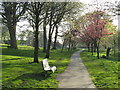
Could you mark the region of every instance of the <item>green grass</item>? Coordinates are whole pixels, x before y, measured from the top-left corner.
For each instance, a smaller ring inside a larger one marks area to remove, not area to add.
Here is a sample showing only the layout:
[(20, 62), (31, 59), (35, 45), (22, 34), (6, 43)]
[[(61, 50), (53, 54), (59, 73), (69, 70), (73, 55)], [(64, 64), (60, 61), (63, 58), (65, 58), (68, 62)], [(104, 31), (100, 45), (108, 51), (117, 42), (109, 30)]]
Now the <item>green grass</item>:
[(56, 50), (51, 50), (50, 54), (51, 56), (49, 60), (48, 58), (48, 61), (50, 65), (51, 66), (55, 65), (57, 67), (57, 71), (54, 73), (49, 72), (48, 76), (46, 78), (45, 75), (45, 71), (43, 69), (42, 65), (41, 60), (43, 60), (45, 56), (45, 53), (42, 52), (42, 49), (39, 50), (39, 62), (41, 63), (34, 63), (30, 64), (28, 63), (33, 61), (33, 47), (27, 46), (18, 46), (19, 49), (18, 50), (7, 48), (6, 45), (1, 45), (2, 51), (2, 84), (2, 88), (57, 88), (58, 86), (58, 82), (55, 78), (57, 74), (62, 73), (67, 67), (69, 63), (71, 54), (76, 51), (76, 50), (69, 52), (66, 50), (62, 53), (61, 54), (60, 49)]
[[(118, 57), (115, 57), (114, 59), (113, 54), (111, 55), (109, 59), (102, 59), (104, 58), (97, 59), (96, 54), (93, 55), (93, 57), (89, 51), (88, 53), (85, 49), (85, 51), (81, 52), (81, 59), (82, 59), (84, 64), (88, 70), (91, 76), (92, 80), (98, 89), (99, 88), (118, 88), (118, 82), (119, 84), (118, 79), (119, 77), (117, 76), (120, 76), (120, 75), (118, 75), (119, 73), (118, 68), (118, 64), (120, 64), (119, 60), (118, 62)], [(102, 51), (101, 56), (105, 54), (105, 52), (103, 52)]]

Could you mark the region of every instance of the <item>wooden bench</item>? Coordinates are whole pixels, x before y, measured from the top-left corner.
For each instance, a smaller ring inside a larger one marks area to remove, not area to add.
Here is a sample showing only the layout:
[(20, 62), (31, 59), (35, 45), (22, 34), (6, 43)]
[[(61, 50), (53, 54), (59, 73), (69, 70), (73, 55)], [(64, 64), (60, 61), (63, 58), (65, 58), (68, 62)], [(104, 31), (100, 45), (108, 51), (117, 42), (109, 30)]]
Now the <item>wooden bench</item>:
[[(43, 70), (47, 72), (48, 74), (48, 71), (52, 71), (54, 73), (56, 70), (56, 66), (54, 66), (50, 67), (48, 62), (47, 59), (43, 59), (45, 60), (42, 60), (43, 68)], [(45, 75), (46, 77), (46, 74)]]

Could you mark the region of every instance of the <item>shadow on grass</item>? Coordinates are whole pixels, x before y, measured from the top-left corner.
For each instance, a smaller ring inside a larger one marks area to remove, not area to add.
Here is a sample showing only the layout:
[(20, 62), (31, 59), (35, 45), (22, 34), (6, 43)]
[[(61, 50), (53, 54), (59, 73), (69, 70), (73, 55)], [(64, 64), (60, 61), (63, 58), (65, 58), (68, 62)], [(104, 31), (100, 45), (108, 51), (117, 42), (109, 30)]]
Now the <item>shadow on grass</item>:
[[(98, 57), (94, 55), (96, 54), (95, 52), (93, 56), (91, 53), (92, 52), (89, 52), (86, 50), (82, 52), (82, 54), (86, 54), (85, 58), (86, 56), (92, 59), (88, 61), (83, 61), (86, 62), (92, 61), (97, 59), (97, 60), (102, 60), (115, 61), (120, 61), (118, 55), (115, 57), (113, 55), (109, 55), (109, 56), (108, 60), (107, 58), (102, 58), (102, 56), (103, 54), (101, 53), (105, 51), (100, 51), (100, 58), (99, 59), (97, 58)], [(104, 53), (104, 55), (105, 55), (105, 54)]]
[(3, 48), (2, 51), (2, 55), (7, 55), (18, 56), (29, 57), (33, 57), (33, 50), (24, 50), (16, 49), (18, 50), (14, 49), (8, 48)]
[[(28, 70), (28, 71), (31, 70), (31, 71), (34, 71), (34, 70), (43, 70), (42, 63), (38, 63), (38, 64), (34, 63), (34, 64), (29, 64), (27, 61), (26, 63), (19, 63), (19, 62), (18, 63), (14, 63), (14, 62), (13, 63), (5, 61), (5, 63), (2, 63), (2, 68), (3, 70), (6, 70), (7, 73), (7, 70), (11, 69), (10, 70), (14, 70), (15, 71), (16, 70), (17, 73), (19, 70), (16, 69), (20, 69), (21, 68), (21, 70)], [(7, 70), (6, 70), (7, 67)], [(7, 62), (7, 63), (6, 62)]]
[(107, 59), (105, 60), (116, 61), (120, 61), (118, 57), (113, 57), (115, 56), (111, 57), (110, 57)]
[(20, 76), (12, 80), (13, 81), (20, 80), (24, 80), (22, 81), (31, 79), (34, 80), (38, 80), (39, 81), (44, 80), (48, 78), (49, 78), (51, 73), (47, 73), (47, 76), (45, 76), (46, 72), (44, 71), (40, 73), (29, 73), (23, 74)]
[(16, 60), (23, 59), (21, 58), (14, 58), (10, 59), (1, 60), (4, 61)]
[[(26, 48), (28, 47), (24, 48), (23, 47), (18, 49), (6, 48), (2, 48), (2, 55), (8, 55), (15, 56), (19, 56), (33, 58), (34, 54), (34, 50), (30, 48)], [(69, 54), (70, 56), (74, 51), (75, 53), (75, 50), (71, 51), (67, 51), (65, 48), (65, 50), (62, 54), (60, 49), (56, 49), (58, 50), (51, 50), (50, 53), (50, 58), (48, 59), (53, 60), (55, 60), (59, 58), (61, 60), (64, 58), (64, 59), (67, 58), (65, 59), (69, 58)], [(45, 54), (47, 53), (43, 53), (41, 49), (39, 49), (39, 57), (44, 58), (45, 58)], [(66, 54), (68, 55), (66, 57), (60, 57), (63, 56)], [(78, 51), (77, 49), (76, 51)]]
[[(28, 49), (29, 50), (18, 49), (4, 48), (2, 48), (2, 55), (8, 55), (15, 56), (19, 56), (26, 57), (33, 58), (34, 54), (34, 50), (30, 50)], [(43, 53), (39, 48), (39, 57), (45, 58), (43, 57), (45, 57), (45, 53)]]

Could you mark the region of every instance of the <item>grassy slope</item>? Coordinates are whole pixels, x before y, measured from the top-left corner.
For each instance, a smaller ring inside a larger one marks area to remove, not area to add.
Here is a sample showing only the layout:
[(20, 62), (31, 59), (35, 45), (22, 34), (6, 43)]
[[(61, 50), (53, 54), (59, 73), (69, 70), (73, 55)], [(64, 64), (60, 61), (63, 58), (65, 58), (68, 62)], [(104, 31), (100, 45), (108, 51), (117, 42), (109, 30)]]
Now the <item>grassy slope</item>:
[[(58, 81), (56, 80), (55, 79), (56, 74), (63, 72), (69, 63), (71, 54), (76, 51), (68, 52), (67, 50), (62, 53), (60, 53), (60, 50), (51, 50), (51, 55), (50, 59), (48, 59), (50, 66), (54, 66), (53, 65), (57, 66), (57, 71), (53, 74), (54, 73), (50, 73), (48, 77), (44, 77), (45, 72), (43, 71), (42, 64), (41, 62), (37, 64), (38, 63), (34, 63), (30, 64), (27, 62), (32, 62), (33, 60), (33, 47), (27, 46), (19, 46), (19, 49), (17, 50), (5, 48), (7, 47), (4, 45), (2, 45), (2, 78), (2, 84), (3, 88), (7, 87), (8, 88), (50, 88), (57, 88), (58, 86)], [(43, 60), (45, 55), (45, 53), (42, 53), (42, 51), (40, 48), (39, 53), (39, 61)]]
[[(109, 59), (104, 59), (102, 58), (98, 59), (96, 58), (96, 54), (95, 54), (92, 56), (90, 52), (84, 51), (82, 52), (81, 53), (81, 58), (83, 61), (83, 62), (87, 68), (95, 85), (99, 88), (118, 88), (118, 64), (120, 64), (120, 62), (116, 60), (118, 60), (117, 56), (115, 59), (112, 55), (111, 55)], [(102, 55), (106, 52), (102, 52), (101, 55)]]

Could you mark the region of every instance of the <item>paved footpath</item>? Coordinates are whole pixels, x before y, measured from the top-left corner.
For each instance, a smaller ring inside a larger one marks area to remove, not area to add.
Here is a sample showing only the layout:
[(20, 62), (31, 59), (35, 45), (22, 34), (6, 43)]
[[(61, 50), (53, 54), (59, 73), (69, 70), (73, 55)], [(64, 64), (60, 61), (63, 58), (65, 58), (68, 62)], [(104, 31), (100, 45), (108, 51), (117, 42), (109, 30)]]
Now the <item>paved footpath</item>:
[(71, 57), (71, 61), (68, 67), (65, 71), (66, 72), (62, 72), (64, 73), (58, 75), (56, 78), (59, 82), (59, 86), (57, 87), (62, 88), (96, 88), (92, 81), (88, 72), (81, 59), (80, 58), (80, 52), (84, 50), (80, 50), (80, 51), (74, 53)]

